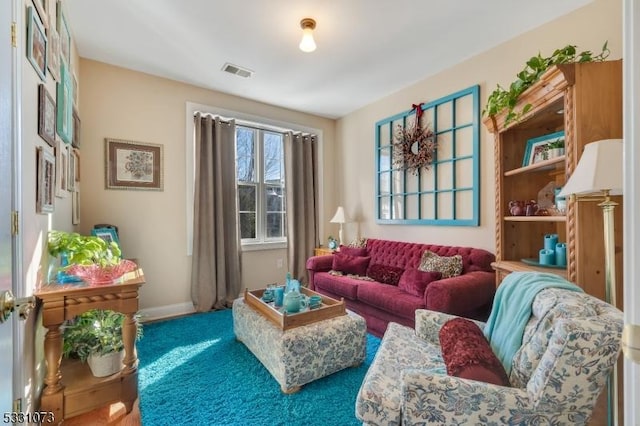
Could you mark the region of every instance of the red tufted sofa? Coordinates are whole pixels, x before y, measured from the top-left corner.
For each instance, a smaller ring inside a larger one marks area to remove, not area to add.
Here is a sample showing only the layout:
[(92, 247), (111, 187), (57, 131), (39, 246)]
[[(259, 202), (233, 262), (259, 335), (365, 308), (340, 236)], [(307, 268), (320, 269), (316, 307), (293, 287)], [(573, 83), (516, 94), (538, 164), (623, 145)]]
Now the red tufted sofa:
[(328, 274), (332, 267), (333, 255), (315, 256), (308, 259), (306, 265), (309, 275), (310, 288), (322, 294), (338, 299), (344, 298), (347, 308), (365, 317), (369, 332), (379, 337), (383, 335), (389, 322), (393, 321), (411, 327), (415, 327), (415, 309), (427, 309), (485, 321), (490, 311), (495, 291), (495, 274), (490, 264), (495, 260), (495, 256), (486, 250), (467, 247), (453, 247), (374, 239), (368, 239), (366, 244), (367, 256), (371, 257), (370, 263), (407, 268), (418, 268), (424, 251), (429, 250), (441, 256), (462, 255), (463, 271), (461, 275), (431, 282), (427, 287), (422, 298), (405, 292), (397, 286)]

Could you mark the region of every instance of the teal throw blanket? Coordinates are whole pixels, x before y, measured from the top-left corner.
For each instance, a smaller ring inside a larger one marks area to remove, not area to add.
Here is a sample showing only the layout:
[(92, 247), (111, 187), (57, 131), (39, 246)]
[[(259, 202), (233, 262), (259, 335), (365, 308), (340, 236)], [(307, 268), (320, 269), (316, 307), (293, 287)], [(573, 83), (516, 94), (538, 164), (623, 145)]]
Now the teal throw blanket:
[(493, 351), (505, 368), (507, 375), (510, 375), (513, 357), (522, 344), (525, 327), (532, 313), (532, 302), (539, 291), (550, 287), (582, 292), (581, 288), (557, 275), (548, 273), (526, 272), (515, 272), (509, 274), (501, 283), (496, 292), (491, 312), (484, 329), (484, 335), (488, 339)]

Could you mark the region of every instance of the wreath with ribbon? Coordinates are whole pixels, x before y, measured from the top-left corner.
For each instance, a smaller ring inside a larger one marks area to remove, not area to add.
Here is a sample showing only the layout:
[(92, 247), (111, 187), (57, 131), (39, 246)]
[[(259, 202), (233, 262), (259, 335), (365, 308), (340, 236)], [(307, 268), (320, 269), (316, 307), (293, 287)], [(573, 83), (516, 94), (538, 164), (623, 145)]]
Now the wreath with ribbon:
[(412, 126), (406, 127), (398, 124), (394, 136), (396, 141), (393, 143), (394, 151), (394, 163), (397, 167), (401, 167), (417, 175), (423, 167), (428, 170), (434, 159), (435, 153), (437, 146), (435, 133), (427, 126), (423, 129), (420, 124), (420, 119), (423, 113), (422, 107), (422, 103), (412, 105), (412, 110), (415, 110), (416, 117)]

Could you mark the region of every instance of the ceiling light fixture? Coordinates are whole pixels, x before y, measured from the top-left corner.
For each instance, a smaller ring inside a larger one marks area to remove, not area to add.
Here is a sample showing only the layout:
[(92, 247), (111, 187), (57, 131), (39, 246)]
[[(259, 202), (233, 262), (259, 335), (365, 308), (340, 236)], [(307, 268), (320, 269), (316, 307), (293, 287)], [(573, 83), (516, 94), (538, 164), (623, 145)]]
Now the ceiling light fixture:
[(305, 18), (300, 21), (300, 25), (303, 31), (303, 36), (301, 41), (299, 45), (300, 50), (304, 52), (313, 52), (316, 48), (316, 44), (313, 37), (313, 30), (315, 29), (316, 23), (314, 19), (309, 18)]

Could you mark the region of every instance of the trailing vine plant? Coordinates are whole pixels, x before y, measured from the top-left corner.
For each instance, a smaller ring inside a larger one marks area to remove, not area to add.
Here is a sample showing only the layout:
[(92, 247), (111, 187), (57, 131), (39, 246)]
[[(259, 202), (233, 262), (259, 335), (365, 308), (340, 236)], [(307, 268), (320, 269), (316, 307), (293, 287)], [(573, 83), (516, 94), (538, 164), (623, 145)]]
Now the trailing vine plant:
[(575, 45), (568, 45), (560, 49), (555, 50), (551, 56), (547, 57), (542, 57), (539, 53), (528, 60), (524, 69), (517, 74), (516, 80), (511, 83), (508, 90), (499, 85), (488, 97), (486, 106), (483, 110), (483, 116), (492, 116), (497, 114), (506, 109), (508, 110), (505, 120), (505, 124), (519, 119), (531, 109), (532, 104), (526, 104), (520, 112), (515, 111), (515, 106), (520, 95), (528, 88), (539, 79), (542, 74), (549, 68), (554, 65), (572, 63), (597, 62), (603, 61), (609, 56), (608, 41), (604, 43), (601, 53), (596, 55), (590, 51), (583, 51), (578, 53)]
[(422, 167), (428, 170), (434, 159), (436, 147), (436, 136), (429, 126), (422, 127), (420, 123), (420, 119), (423, 113), (422, 107), (423, 103), (411, 105), (416, 112), (416, 117), (413, 126), (407, 127), (398, 125), (394, 134), (395, 142), (393, 143), (394, 151), (394, 164), (405, 169), (416, 175), (417, 175)]

